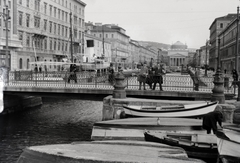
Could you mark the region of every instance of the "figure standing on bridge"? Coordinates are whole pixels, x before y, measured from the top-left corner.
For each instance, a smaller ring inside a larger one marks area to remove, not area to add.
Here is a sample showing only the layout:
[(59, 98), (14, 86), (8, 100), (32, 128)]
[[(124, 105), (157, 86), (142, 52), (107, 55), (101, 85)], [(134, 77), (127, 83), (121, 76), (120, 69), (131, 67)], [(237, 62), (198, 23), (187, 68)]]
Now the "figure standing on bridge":
[(234, 70), (233, 68), (232, 72), (232, 76), (233, 80), (232, 84), (230, 88), (231, 88), (233, 85), (235, 89), (236, 86), (236, 82), (238, 81), (238, 74), (235, 68)]
[(143, 66), (142, 66), (137, 78), (137, 79), (139, 82), (139, 90), (141, 90), (141, 87), (143, 83), (143, 85), (144, 90), (146, 90), (145, 85), (148, 73), (148, 69), (146, 64), (144, 62)]
[(163, 83), (163, 76), (162, 78), (163, 72), (163, 67), (159, 64), (158, 64), (154, 71), (153, 82), (154, 80), (153, 90), (155, 90), (157, 82), (159, 85), (160, 91), (163, 91), (162, 85)]
[(194, 76), (194, 87), (195, 91), (199, 91), (200, 75), (200, 71), (198, 67), (197, 66)]
[(76, 84), (77, 82), (77, 77), (76, 73), (77, 69), (76, 64), (71, 64), (70, 67), (70, 74), (68, 78), (68, 83), (70, 83), (70, 80), (74, 80)]
[(109, 83), (113, 84), (114, 80), (114, 72), (113, 65), (111, 62), (110, 65), (108, 72), (109, 72), (108, 79)]

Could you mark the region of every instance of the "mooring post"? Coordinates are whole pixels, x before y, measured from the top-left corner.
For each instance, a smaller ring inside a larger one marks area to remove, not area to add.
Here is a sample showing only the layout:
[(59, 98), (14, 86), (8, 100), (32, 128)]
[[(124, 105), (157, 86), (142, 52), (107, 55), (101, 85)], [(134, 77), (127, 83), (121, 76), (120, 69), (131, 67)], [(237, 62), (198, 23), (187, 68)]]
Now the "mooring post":
[(125, 90), (126, 84), (124, 83), (125, 77), (121, 70), (115, 75), (115, 84), (113, 85), (114, 89), (113, 94), (113, 98), (126, 98), (126, 92)]

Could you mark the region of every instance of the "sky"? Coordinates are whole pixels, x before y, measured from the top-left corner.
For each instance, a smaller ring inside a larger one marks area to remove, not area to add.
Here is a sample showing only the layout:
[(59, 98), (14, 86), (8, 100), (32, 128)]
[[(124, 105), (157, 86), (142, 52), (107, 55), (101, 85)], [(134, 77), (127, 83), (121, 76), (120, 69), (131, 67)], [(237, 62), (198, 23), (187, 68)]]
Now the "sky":
[(106, 24), (116, 24), (126, 30), (126, 33), (131, 39), (141, 41), (150, 41), (168, 44), (172, 44), (179, 41), (185, 44), (190, 48), (199, 48), (205, 45), (210, 36), (210, 32), (209, 29), (212, 23), (216, 18), (224, 16), (230, 13), (237, 13), (237, 8), (240, 4), (240, 0), (81, 0), (86, 3), (85, 12), (85, 22), (101, 23)]

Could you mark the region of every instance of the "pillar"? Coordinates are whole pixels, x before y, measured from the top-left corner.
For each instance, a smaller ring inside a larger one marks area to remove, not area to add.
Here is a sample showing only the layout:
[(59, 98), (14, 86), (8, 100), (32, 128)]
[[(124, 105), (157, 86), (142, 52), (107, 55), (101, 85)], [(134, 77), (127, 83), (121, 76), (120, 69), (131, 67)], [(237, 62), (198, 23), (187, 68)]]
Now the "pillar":
[(113, 98), (126, 98), (126, 93), (125, 88), (126, 86), (124, 82), (125, 78), (122, 72), (123, 71), (121, 71), (117, 73), (115, 77), (115, 81), (113, 94)]

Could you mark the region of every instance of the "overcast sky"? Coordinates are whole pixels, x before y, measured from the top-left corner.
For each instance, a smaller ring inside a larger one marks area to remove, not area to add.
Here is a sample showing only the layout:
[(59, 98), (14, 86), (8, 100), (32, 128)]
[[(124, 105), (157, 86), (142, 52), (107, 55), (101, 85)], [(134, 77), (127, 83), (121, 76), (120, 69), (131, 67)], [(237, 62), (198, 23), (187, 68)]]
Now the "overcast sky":
[(229, 13), (237, 13), (237, 8), (240, 4), (240, 0), (81, 0), (87, 4), (85, 10), (85, 22), (101, 23), (106, 24), (117, 24), (126, 30), (126, 33), (131, 39), (145, 41), (150, 41), (169, 44), (174, 44), (177, 40), (187, 44), (189, 48), (199, 48), (205, 45), (207, 39), (209, 39), (209, 28), (214, 19), (228, 14)]

